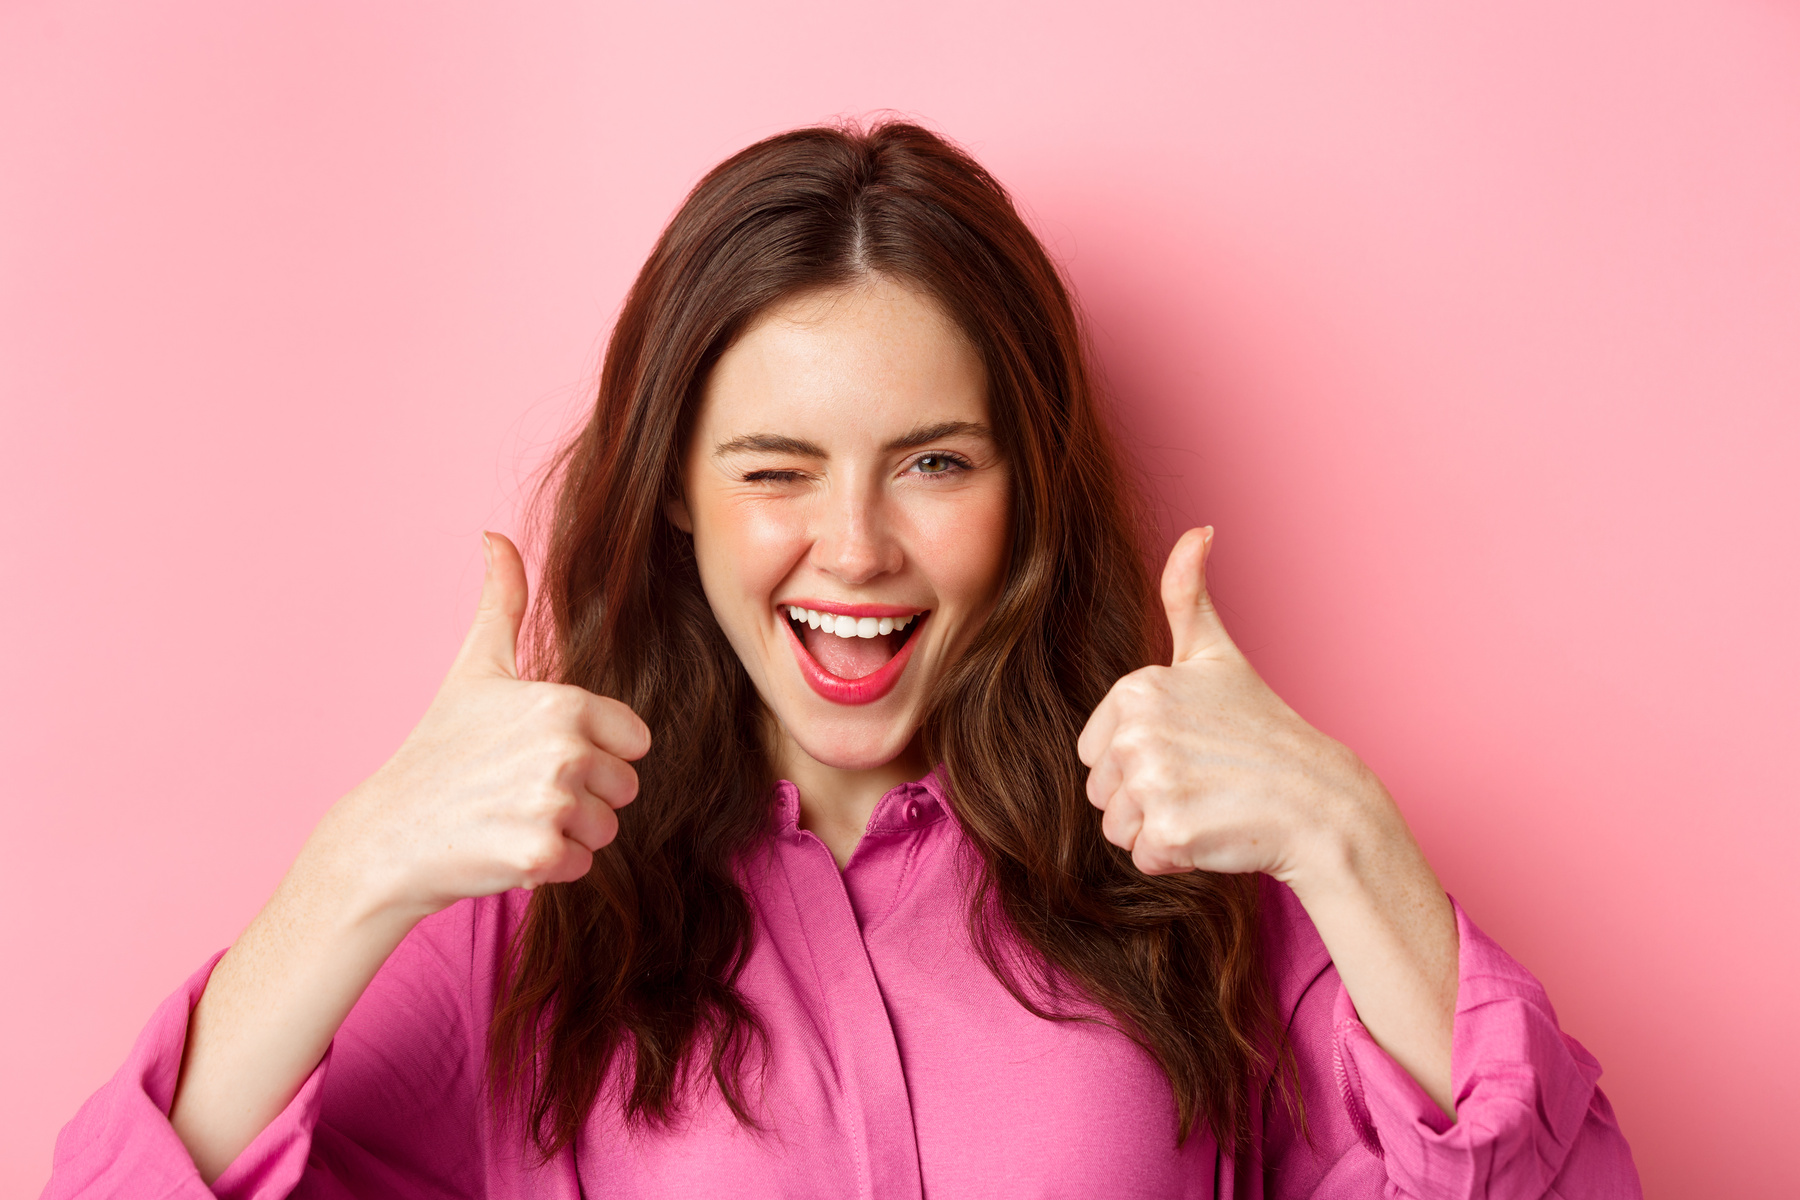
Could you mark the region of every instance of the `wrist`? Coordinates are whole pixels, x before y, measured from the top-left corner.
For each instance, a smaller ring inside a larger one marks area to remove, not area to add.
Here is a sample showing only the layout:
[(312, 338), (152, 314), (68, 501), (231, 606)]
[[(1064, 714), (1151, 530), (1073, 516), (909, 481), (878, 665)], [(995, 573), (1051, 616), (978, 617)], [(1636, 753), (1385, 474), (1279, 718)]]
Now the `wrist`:
[(1284, 873), (1280, 877), (1305, 903), (1309, 898), (1336, 899), (1370, 892), (1379, 878), (1393, 875), (1397, 867), (1419, 858), (1419, 850), (1394, 801), (1376, 776), (1355, 759), (1342, 784), (1325, 791), (1325, 798), (1313, 807), (1314, 820), (1294, 838)]
[(406, 859), (383, 833), (377, 817), (383, 806), (367, 792), (367, 783), (347, 795), (327, 813), (301, 851), (288, 878), (315, 895), (328, 898), (326, 916), (332, 925), (348, 930), (399, 925), (406, 929), (442, 907), (415, 885), (412, 872), (405, 869)]

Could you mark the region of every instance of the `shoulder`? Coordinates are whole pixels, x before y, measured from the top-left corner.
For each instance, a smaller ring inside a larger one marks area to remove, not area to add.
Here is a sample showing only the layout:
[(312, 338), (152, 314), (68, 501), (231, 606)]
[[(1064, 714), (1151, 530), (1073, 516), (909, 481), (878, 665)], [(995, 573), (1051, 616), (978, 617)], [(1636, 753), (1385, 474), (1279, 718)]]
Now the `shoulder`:
[(1265, 961), (1277, 1011), (1284, 1023), (1291, 1022), (1304, 996), (1333, 966), (1329, 953), (1305, 909), (1286, 885), (1266, 875), (1261, 875), (1260, 918)]

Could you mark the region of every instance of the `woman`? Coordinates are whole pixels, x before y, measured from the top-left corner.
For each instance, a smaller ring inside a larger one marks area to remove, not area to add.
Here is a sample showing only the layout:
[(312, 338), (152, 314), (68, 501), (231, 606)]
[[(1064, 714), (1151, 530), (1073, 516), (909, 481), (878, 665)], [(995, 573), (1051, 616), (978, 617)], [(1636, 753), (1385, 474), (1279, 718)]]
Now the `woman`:
[(675, 217), (634, 285), (612, 338), (592, 419), (559, 460), (532, 642), (541, 682), (520, 678), (515, 650), (528, 602), (519, 553), (494, 534), (476, 624), (431, 709), (392, 760), (331, 810), (253, 926), (158, 1012), (119, 1076), (88, 1103), (60, 1138), (51, 1195), (502, 1195), (1637, 1196), (1636, 1176), (1588, 1054), (1560, 1032), (1542, 990), (1447, 899), (1378, 779), (1274, 697), (1231, 643), (1204, 589), (1211, 530), (1189, 531), (1168, 556), (1157, 605), (1110, 439), (1098, 416), (1073, 310), (1054, 269), (993, 179), (930, 132), (897, 122), (862, 131), (807, 129), (756, 144), (711, 172)]

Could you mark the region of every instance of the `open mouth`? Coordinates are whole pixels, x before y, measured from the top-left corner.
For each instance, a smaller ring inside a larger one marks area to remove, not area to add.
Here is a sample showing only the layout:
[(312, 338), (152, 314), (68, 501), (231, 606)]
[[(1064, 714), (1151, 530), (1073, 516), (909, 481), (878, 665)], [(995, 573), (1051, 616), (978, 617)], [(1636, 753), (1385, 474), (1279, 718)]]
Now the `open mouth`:
[(868, 703), (886, 694), (898, 680), (910, 656), (915, 636), (931, 612), (873, 605), (835, 606), (830, 610), (802, 605), (782, 605), (780, 610), (792, 639), (802, 673), (818, 694), (837, 703)]

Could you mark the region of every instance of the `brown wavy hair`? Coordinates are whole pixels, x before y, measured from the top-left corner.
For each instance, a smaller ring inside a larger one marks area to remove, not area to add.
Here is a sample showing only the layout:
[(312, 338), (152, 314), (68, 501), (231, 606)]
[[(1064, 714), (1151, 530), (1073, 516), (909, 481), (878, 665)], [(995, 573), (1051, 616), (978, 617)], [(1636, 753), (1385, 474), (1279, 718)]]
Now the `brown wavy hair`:
[(735, 988), (753, 939), (752, 909), (733, 868), (769, 834), (772, 769), (760, 732), (761, 701), (706, 604), (690, 540), (663, 515), (711, 366), (760, 311), (798, 293), (885, 275), (936, 299), (977, 346), (987, 371), (991, 422), (1014, 484), (1010, 561), (997, 608), (936, 687), (920, 733), (929, 758), (945, 767), (954, 810), (980, 862), (968, 916), (978, 951), (1021, 1004), (1046, 1019), (1106, 1019), (1154, 1056), (1171, 1082), (1182, 1140), (1201, 1122), (1231, 1151), (1247, 1144), (1247, 1099), (1280, 1042), (1258, 936), (1256, 876), (1146, 876), (1103, 837), (1074, 746), (1087, 717), (1120, 675), (1167, 656), (1167, 635), (1149, 576), (1144, 520), (1099, 410), (1077, 315), (1057, 271), (1001, 186), (967, 154), (914, 123), (790, 131), (748, 147), (706, 175), (670, 222), (633, 285), (610, 337), (592, 417), (554, 461), (543, 492), (544, 569), (529, 637), (539, 674), (624, 700), (650, 725), (655, 747), (638, 765), (641, 792), (583, 881), (539, 888), (516, 941), (490, 1031), (490, 1088), (497, 1102), (513, 1107), (543, 1154), (568, 1146), (604, 1092), (630, 1119), (664, 1124), (679, 1112), (688, 1088), (714, 1082), (740, 1121), (757, 1123), (744, 1079), (762, 1034), (756, 1013)]

